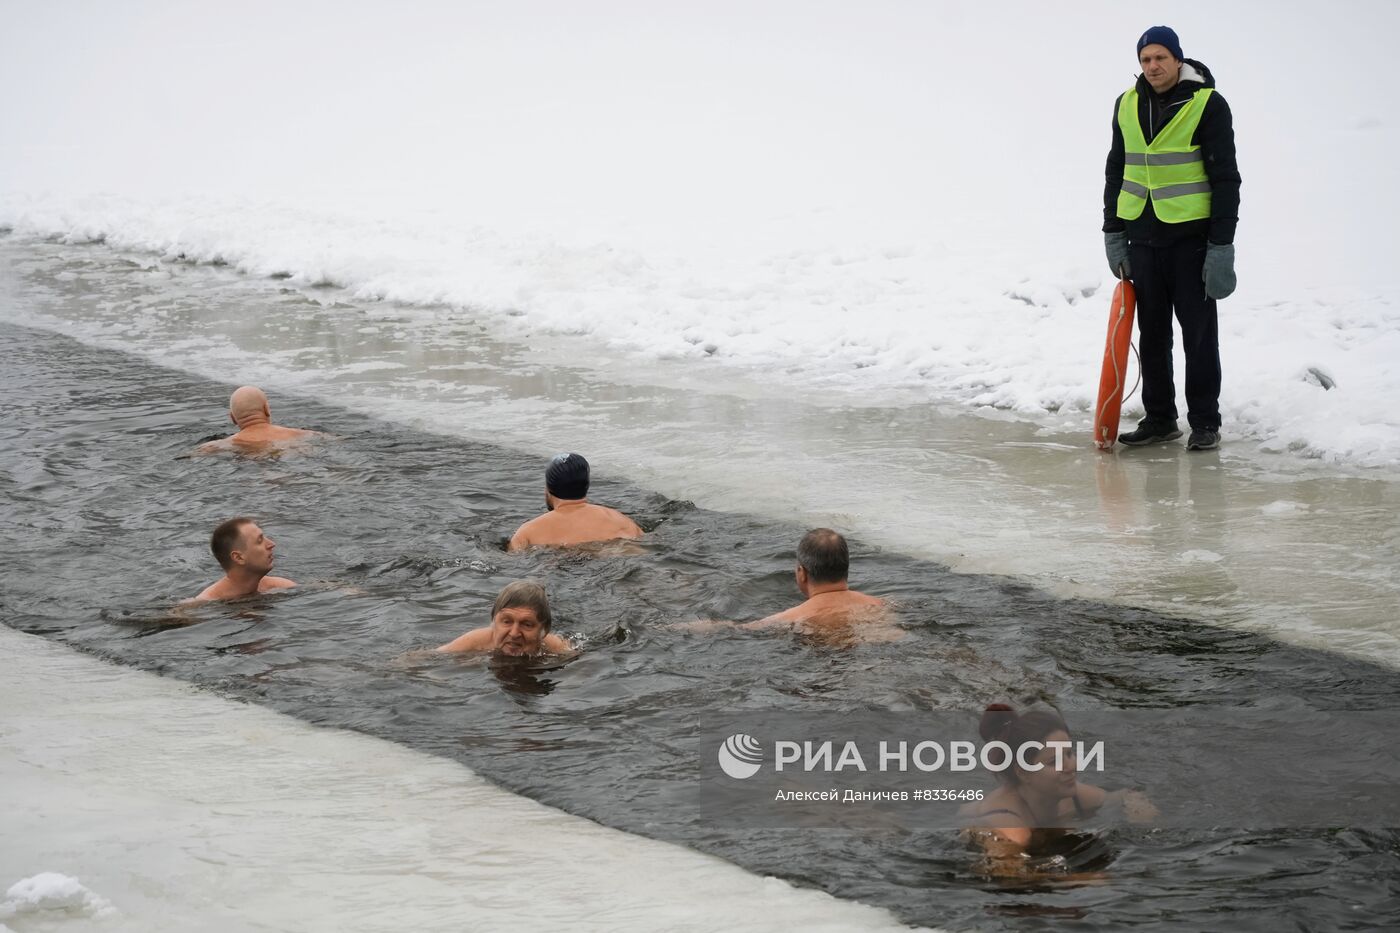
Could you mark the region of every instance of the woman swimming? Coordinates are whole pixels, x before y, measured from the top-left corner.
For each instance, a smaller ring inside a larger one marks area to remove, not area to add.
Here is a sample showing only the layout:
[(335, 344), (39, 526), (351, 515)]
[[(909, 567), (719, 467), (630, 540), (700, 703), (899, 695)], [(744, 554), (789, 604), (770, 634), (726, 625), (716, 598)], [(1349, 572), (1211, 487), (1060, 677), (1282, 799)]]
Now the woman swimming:
[(987, 798), (964, 809), (970, 838), (984, 850), (996, 874), (1023, 872), (1026, 867), (1043, 871), (1049, 864), (1025, 865), (1027, 859), (1058, 859), (1058, 868), (1065, 868), (1064, 850), (1075, 848), (1075, 840), (1069, 839), (1071, 826), (1099, 812), (1106, 804), (1121, 803), (1126, 817), (1135, 822), (1148, 821), (1159, 815), (1144, 794), (1131, 790), (1110, 791), (1078, 781), (1078, 764), (1067, 727), (1058, 713), (1048, 710), (1033, 710), (1020, 714), (1006, 704), (994, 704), (985, 711), (978, 729), (984, 741), (1005, 746), (984, 749), (984, 759), (998, 770), (999, 785)]

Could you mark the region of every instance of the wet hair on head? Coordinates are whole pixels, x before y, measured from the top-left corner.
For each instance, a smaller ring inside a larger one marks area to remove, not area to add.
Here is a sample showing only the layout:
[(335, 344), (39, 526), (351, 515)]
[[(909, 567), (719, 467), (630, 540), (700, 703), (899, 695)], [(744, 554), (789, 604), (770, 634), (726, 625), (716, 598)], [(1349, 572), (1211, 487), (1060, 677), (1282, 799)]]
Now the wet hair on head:
[(797, 550), (797, 562), (806, 572), (810, 581), (818, 584), (843, 582), (847, 579), (849, 571), (849, 555), (847, 543), (843, 536), (829, 528), (817, 528), (806, 533), (799, 543)]
[(559, 454), (552, 458), (546, 470), (546, 489), (551, 495), (563, 500), (584, 499), (587, 495), (590, 483), (590, 470), (588, 462), (584, 457), (576, 453)]
[(493, 605), (491, 616), (493, 620), (503, 609), (518, 608), (528, 608), (533, 610), (543, 629), (547, 632), (552, 628), (552, 616), (546, 592), (543, 586), (533, 580), (512, 582), (500, 591)]
[[(1069, 735), (1069, 730), (1061, 716), (1052, 710), (1035, 709), (1019, 714), (1009, 704), (995, 703), (986, 707), (979, 724), (979, 734), (986, 743), (1001, 742), (1009, 746), (1011, 756), (1017, 756), (1023, 746), (1033, 742), (1039, 742), (1054, 732), (1062, 731)], [(991, 749), (984, 752), (987, 764), (1004, 769), (1000, 772), (1007, 780), (1016, 781), (1014, 768), (1006, 768), (1006, 753), (999, 749)]]
[(254, 522), (252, 518), (245, 516), (239, 516), (225, 521), (215, 528), (211, 536), (210, 543), (211, 551), (221, 567), (225, 570), (231, 569), (232, 564), (231, 554), (241, 539), (243, 526)]

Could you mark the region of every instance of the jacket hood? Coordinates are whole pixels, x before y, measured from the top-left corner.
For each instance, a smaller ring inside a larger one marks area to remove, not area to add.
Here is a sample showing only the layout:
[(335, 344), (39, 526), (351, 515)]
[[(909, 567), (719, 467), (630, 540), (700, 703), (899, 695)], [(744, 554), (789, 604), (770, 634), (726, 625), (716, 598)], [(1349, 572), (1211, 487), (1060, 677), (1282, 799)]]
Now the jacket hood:
[(1205, 88), (1212, 88), (1216, 86), (1214, 77), (1206, 65), (1196, 60), (1190, 59), (1184, 59), (1180, 79), (1181, 83), (1192, 81), (1196, 82)]
[[(1175, 94), (1179, 89), (1188, 93), (1193, 93), (1202, 88), (1214, 88), (1216, 84), (1213, 75), (1207, 66), (1197, 60), (1186, 58), (1183, 62), (1178, 83), (1168, 94)], [(1137, 88), (1140, 93), (1154, 93), (1144, 76), (1140, 74), (1137, 80)]]

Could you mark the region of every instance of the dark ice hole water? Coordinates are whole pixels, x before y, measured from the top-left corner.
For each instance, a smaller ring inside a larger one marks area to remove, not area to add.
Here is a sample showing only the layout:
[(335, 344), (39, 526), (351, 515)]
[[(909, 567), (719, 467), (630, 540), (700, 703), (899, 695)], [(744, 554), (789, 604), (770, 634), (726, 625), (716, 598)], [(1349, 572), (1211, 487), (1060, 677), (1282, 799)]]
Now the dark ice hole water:
[[(695, 508), (626, 485), (597, 463), (593, 498), (635, 515), (650, 534), (633, 552), (605, 556), (560, 552), (506, 555), (504, 537), (541, 508), (541, 457), (419, 433), (307, 400), (280, 403), (279, 420), (338, 434), (308, 453), (266, 458), (184, 456), (219, 430), (229, 388), (36, 330), (0, 325), (0, 479), (5, 555), (0, 565), (0, 620), (119, 662), (171, 675), (320, 724), (354, 729), (463, 762), (504, 787), (607, 825), (692, 846), (761, 872), (889, 908), (907, 920), (959, 929), (1116, 929), (1146, 923), (1181, 929), (1375, 929), (1400, 925), (1400, 832), (1382, 828), (1279, 832), (1150, 832), (1111, 828), (1068, 843), (1071, 866), (1108, 872), (1095, 885), (995, 883), (974, 873), (974, 860), (952, 832), (716, 829), (674, 806), (674, 790), (694, 776), (693, 741), (708, 721), (740, 708), (819, 712), (979, 708), (993, 698), (1092, 709), (1247, 704), (1285, 698), (1327, 708), (1385, 709), (1400, 697), (1400, 674), (1365, 663), (1130, 608), (1059, 600), (1007, 579), (967, 575), (853, 542), (853, 585), (898, 600), (904, 640), (839, 650), (785, 635), (672, 632), (665, 623), (696, 618), (756, 618), (795, 603), (791, 555), (801, 528)], [(586, 649), (569, 663), (403, 658), (482, 624), (500, 586), (525, 576), (547, 580), (561, 631), (575, 635)], [(205, 545), (212, 526), (233, 514), (252, 514), (278, 542), (278, 571), (304, 584), (293, 592), (177, 611), (173, 605), (219, 576)]]

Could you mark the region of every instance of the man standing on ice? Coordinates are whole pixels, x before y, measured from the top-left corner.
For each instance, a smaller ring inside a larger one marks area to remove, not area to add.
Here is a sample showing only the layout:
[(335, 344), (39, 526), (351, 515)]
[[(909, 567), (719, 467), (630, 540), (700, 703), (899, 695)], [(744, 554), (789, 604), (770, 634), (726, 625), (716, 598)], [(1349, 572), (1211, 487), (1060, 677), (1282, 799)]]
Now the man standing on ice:
[(1103, 230), (1108, 261), (1114, 275), (1131, 279), (1136, 291), (1144, 418), (1135, 430), (1118, 436), (1122, 443), (1137, 447), (1180, 438), (1173, 373), (1173, 311), (1181, 326), (1191, 450), (1211, 450), (1219, 445), (1221, 376), (1216, 301), (1232, 295), (1236, 285), (1233, 242), (1238, 216), (1240, 177), (1237, 167), (1231, 113), (1208, 68), (1198, 61), (1184, 59), (1176, 32), (1167, 26), (1150, 27), (1136, 44), (1142, 72), (1135, 85), (1117, 99), (1106, 175)]

